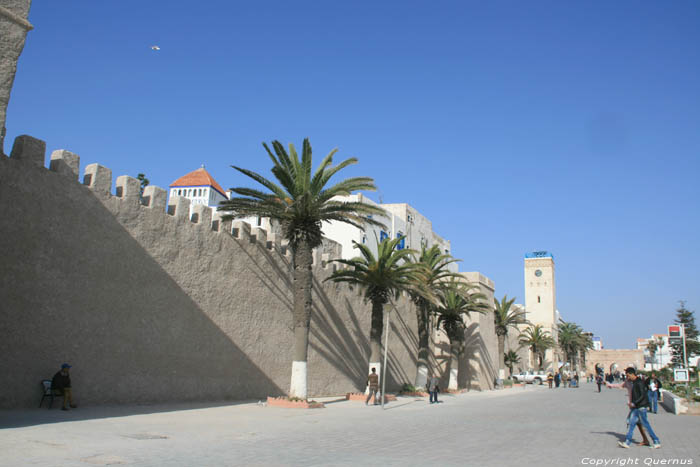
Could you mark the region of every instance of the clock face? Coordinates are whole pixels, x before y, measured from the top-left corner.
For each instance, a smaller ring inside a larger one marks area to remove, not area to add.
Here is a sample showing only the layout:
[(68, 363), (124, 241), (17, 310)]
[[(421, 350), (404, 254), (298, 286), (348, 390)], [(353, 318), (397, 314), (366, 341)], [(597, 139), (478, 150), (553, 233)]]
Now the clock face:
[(539, 277), (542, 275), (542, 271), (538, 269), (536, 271), (535, 269), (535, 274), (538, 278)]

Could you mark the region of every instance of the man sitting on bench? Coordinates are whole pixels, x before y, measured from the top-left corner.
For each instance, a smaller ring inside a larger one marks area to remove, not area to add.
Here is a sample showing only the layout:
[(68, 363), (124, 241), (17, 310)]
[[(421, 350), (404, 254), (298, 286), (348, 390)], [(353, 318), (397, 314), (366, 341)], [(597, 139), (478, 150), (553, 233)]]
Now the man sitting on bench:
[(72, 396), (71, 379), (70, 381), (69, 370), (72, 366), (67, 363), (63, 363), (60, 370), (53, 376), (51, 389), (57, 391), (63, 395), (63, 405), (61, 410), (68, 410), (68, 406), (75, 408), (78, 406), (73, 403)]

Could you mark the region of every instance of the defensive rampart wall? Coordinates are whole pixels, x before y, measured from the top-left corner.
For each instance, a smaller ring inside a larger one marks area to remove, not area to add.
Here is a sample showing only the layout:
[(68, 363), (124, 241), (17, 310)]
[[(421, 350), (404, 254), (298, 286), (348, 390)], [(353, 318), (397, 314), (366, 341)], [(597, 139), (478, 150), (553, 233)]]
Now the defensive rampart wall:
[[(63, 150), (52, 152), (49, 169), (44, 168), (45, 143), (23, 135), (16, 140), (10, 158), (0, 156), (0, 356), (0, 373), (6, 376), (0, 396), (0, 408), (32, 407), (38, 404), (40, 379), (51, 378), (63, 361), (71, 363), (74, 391), (82, 404), (96, 404), (247, 399), (287, 393), (291, 374), (292, 324), (291, 255), (277, 237), (242, 222), (222, 222), (217, 213), (204, 206), (196, 206), (190, 219), (188, 199), (174, 197), (166, 207), (166, 191), (150, 185), (140, 198), (138, 179), (118, 176), (113, 194), (111, 170), (97, 164), (87, 165), (79, 182), (79, 156)], [(370, 306), (365, 303), (358, 288), (323, 282), (335, 266), (330, 255), (314, 252), (314, 307), (311, 325), (308, 384), (310, 396), (338, 394), (364, 389), (369, 353)], [(407, 297), (396, 302), (400, 312), (392, 314), (387, 385), (391, 391), (414, 379), (417, 348), (415, 312)]]
[(26, 34), (34, 27), (27, 21), (31, 0), (3, 0), (0, 4), (0, 154), (3, 154), (5, 131), (6, 112), (15, 75), (19, 57), (24, 47)]

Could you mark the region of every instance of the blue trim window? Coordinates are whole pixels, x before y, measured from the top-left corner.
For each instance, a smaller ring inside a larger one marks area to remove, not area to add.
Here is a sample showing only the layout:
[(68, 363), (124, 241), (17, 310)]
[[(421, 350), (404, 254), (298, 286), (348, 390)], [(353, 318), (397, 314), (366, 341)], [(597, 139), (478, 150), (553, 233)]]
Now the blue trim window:
[[(407, 238), (403, 237), (398, 244), (397, 247), (398, 250), (401, 250), (405, 248), (405, 241), (406, 239)], [(399, 231), (398, 233), (397, 231), (396, 237), (397, 239), (402, 237), (403, 235), (403, 233)]]
[(380, 233), (380, 242), (385, 240), (385, 239), (389, 238), (389, 237), (388, 233), (383, 230), (381, 230)]

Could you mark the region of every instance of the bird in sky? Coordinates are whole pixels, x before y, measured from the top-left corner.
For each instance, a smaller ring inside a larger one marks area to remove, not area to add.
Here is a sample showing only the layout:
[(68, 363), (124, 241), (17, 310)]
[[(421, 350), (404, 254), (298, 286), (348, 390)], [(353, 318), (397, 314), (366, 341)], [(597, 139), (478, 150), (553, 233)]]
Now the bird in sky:
[(151, 48), (151, 49), (155, 51), (159, 51), (160, 49), (160, 47), (156, 45), (152, 45)]

